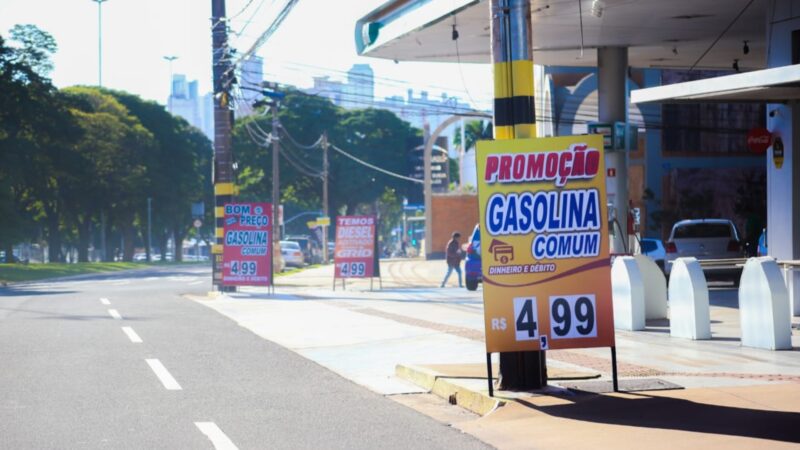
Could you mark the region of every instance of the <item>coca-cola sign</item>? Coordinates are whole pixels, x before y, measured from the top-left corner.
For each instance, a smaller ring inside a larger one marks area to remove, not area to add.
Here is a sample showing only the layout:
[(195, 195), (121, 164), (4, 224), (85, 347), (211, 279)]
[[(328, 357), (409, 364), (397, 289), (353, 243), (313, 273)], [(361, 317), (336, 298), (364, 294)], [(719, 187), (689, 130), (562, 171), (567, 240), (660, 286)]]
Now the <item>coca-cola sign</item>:
[(753, 152), (759, 154), (764, 154), (770, 146), (772, 142), (772, 136), (769, 130), (760, 127), (758, 128), (754, 128), (749, 131), (747, 137), (747, 147)]

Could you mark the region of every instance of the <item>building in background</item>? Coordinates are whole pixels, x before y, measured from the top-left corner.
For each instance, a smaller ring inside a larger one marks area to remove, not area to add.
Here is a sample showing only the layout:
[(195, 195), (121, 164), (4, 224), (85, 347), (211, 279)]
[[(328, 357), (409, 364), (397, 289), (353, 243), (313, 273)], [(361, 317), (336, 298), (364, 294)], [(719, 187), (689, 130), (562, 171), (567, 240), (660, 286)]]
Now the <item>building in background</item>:
[[(243, 61), (239, 69), (238, 81), (242, 96), (243, 101), (251, 106), (262, 97), (261, 93), (263, 81), (263, 58), (253, 55)], [(252, 109), (248, 107), (237, 109), (237, 116), (240, 117), (252, 114)]]
[(181, 74), (173, 74), (170, 96), (167, 103), (167, 107), (173, 115), (179, 116), (183, 118), (190, 124), (202, 131), (212, 142), (214, 138), (213, 113), (213, 103), (212, 94), (208, 94), (201, 96), (198, 93), (198, 83), (196, 80), (188, 81), (185, 75)]

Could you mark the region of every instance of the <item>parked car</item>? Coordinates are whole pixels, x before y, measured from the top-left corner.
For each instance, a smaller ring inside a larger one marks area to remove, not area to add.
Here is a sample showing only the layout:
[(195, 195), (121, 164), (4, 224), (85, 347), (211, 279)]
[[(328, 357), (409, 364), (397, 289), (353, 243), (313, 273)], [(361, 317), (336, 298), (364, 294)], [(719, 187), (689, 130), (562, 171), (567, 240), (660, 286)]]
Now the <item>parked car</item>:
[(476, 225), (469, 240), (466, 244), (465, 283), (467, 290), (473, 291), (477, 289), (479, 283), (482, 282), (482, 274), (480, 248), (480, 230), (479, 225)]
[[(670, 274), (674, 260), (679, 257), (694, 257), (699, 260), (741, 258), (743, 254), (741, 242), (737, 228), (732, 221), (725, 219), (695, 219), (680, 221), (674, 224), (665, 248), (666, 252), (665, 273)], [(720, 278), (733, 279), (736, 284), (741, 274), (741, 267), (731, 266), (712, 270), (704, 270), (707, 278)]]
[(315, 240), (308, 236), (297, 235), (295, 236), (286, 236), (283, 240), (289, 241), (293, 241), (298, 243), (302, 251), (305, 263), (310, 264), (319, 264), (322, 260), (321, 250)]
[(660, 239), (648, 238), (641, 238), (641, 253), (651, 258), (663, 271), (665, 268), (666, 251), (663, 243)]
[(303, 267), (305, 264), (305, 260), (300, 245), (294, 241), (280, 241), (281, 253), (286, 266), (299, 267)]

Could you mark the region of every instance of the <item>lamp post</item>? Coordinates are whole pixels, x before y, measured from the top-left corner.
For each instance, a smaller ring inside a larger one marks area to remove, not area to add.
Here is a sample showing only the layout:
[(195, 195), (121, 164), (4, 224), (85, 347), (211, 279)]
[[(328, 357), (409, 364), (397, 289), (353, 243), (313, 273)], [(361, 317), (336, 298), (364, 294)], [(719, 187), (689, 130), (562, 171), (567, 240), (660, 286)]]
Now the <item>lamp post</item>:
[(98, 4), (98, 86), (102, 87), (103, 83), (102, 82), (102, 3), (109, 0), (91, 0)]
[(168, 61), (169, 65), (169, 83), (170, 89), (169, 87), (168, 107), (168, 111), (172, 114), (172, 101), (174, 92), (173, 91), (173, 61), (179, 58), (178, 56), (172, 55), (163, 56), (164, 60)]

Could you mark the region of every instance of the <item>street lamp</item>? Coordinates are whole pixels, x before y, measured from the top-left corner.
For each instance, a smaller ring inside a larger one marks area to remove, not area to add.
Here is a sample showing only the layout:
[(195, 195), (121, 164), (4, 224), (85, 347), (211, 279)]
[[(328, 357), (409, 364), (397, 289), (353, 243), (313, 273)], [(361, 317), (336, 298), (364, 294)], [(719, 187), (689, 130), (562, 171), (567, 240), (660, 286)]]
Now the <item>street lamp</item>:
[(163, 56), (163, 57), (169, 64), (169, 68), (170, 78), (169, 76), (170, 84), (168, 102), (168, 111), (172, 114), (172, 100), (174, 92), (173, 91), (173, 61), (179, 58), (177, 56), (173, 55)]
[(102, 23), (102, 3), (109, 0), (91, 0), (98, 4), (98, 86), (102, 88)]

